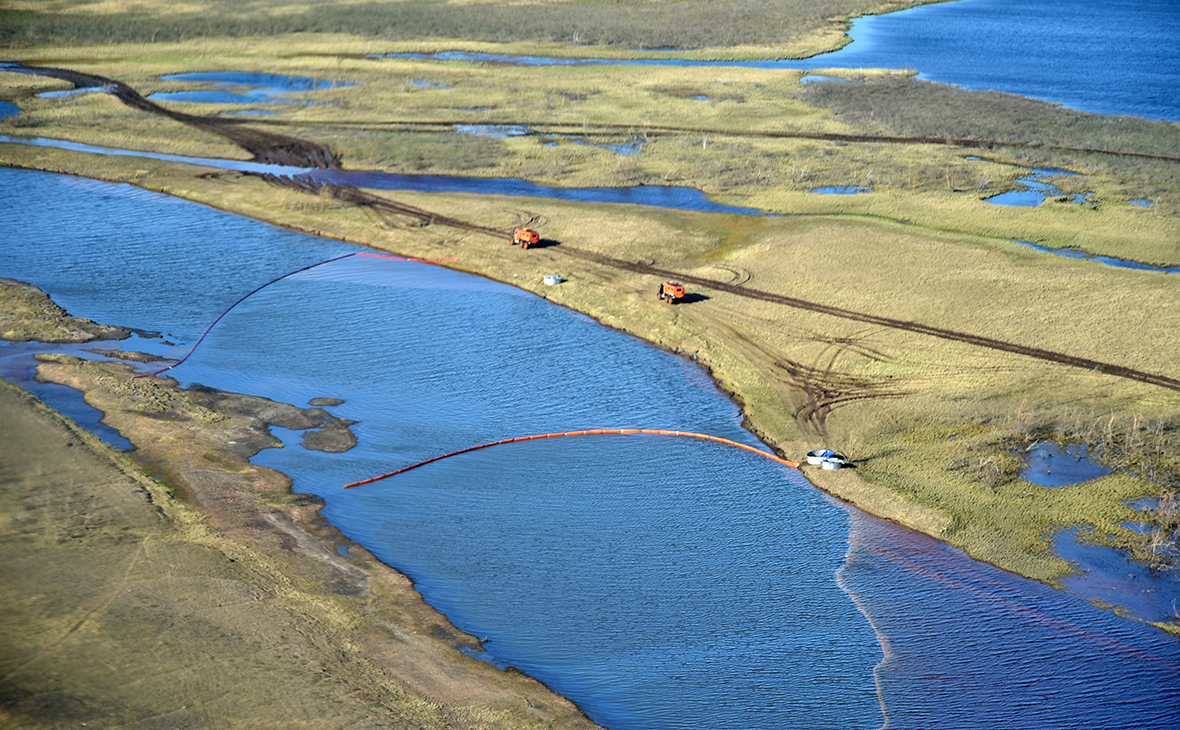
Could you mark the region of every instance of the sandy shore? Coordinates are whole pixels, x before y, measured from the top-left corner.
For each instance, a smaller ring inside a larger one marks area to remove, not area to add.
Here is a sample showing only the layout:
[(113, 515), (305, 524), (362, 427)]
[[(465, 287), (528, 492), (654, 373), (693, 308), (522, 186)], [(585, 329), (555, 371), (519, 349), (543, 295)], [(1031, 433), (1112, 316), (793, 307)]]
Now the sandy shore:
[(45, 356), (37, 377), (79, 389), (137, 449), (121, 454), (15, 385), (0, 380), (0, 468), (6, 488), (0, 493), (1, 609), (6, 617), (0, 635), (0, 725), (13, 728), (86, 727), (260, 727), (594, 728), (578, 707), (517, 671), (501, 671), (462, 652), (481, 648), (424, 602), (409, 580), (342, 536), (320, 516), (321, 501), (291, 492), (288, 477), (247, 461), (258, 450), (275, 444), (269, 425), (305, 430), (305, 447), (341, 451), (353, 445), (349, 424), (317, 407), (304, 408), (210, 389), (184, 390), (165, 378), (133, 379), (133, 367), (119, 362), (91, 362), (68, 356)]

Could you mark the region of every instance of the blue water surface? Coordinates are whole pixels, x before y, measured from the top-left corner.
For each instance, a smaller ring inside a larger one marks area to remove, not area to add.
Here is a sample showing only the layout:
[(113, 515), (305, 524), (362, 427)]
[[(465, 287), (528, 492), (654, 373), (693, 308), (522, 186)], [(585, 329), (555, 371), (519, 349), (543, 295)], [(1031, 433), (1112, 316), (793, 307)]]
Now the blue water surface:
[(219, 88), (212, 90), (192, 90), (151, 94), (148, 98), (157, 101), (227, 104), (248, 103), (290, 103), (298, 100), (283, 97), (284, 94), (320, 91), (341, 87), (355, 87), (356, 83), (296, 76), (250, 72), (222, 71), (178, 74), (160, 77), (164, 80), (210, 83)]

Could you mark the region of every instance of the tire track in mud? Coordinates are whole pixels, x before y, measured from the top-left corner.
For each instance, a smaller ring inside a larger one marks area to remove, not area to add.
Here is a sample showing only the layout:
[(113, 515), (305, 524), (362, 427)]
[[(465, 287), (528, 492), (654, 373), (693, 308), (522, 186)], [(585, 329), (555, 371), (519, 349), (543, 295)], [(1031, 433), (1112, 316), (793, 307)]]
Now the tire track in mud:
[(56, 78), (74, 84), (75, 88), (100, 88), (109, 92), (127, 106), (152, 114), (162, 116), (228, 140), (250, 153), (254, 162), (289, 166), (340, 169), (340, 157), (324, 145), (267, 131), (262, 131), (246, 126), (238, 120), (191, 115), (171, 110), (152, 102), (124, 83), (112, 79), (68, 69), (34, 66), (14, 63), (5, 65), (6, 70)]
[(1180, 392), (1180, 380), (1127, 367), (1015, 343), (910, 321), (891, 318), (809, 301), (774, 293), (720, 282), (639, 262), (628, 262), (598, 253), (566, 246), (559, 246), (552, 250), (621, 270), (673, 279), (740, 296), (882, 327), (916, 333), (994, 350), (1011, 353), (1158, 386)]
[(371, 210), (391, 226), (393, 216), (403, 216), (417, 221), (421, 226), (440, 225), (466, 231), (485, 234), (498, 238), (511, 239), (511, 234), (505, 231), (438, 214), (427, 210), (371, 194), (352, 186), (321, 182), (305, 178), (285, 177), (269, 174), (245, 173), (259, 177), (270, 184), (314, 195), (325, 195), (343, 203)]
[[(658, 267), (654, 263), (630, 262), (566, 245), (554, 245), (549, 250), (619, 270), (677, 280), (736, 295), (891, 329), (901, 330), (1023, 356), (1150, 384), (1180, 392), (1180, 380), (1123, 366), (906, 320), (896, 319), (814, 302)], [(327, 194), (340, 201), (370, 209), (381, 215), (398, 215), (409, 216), (424, 225), (436, 224), (499, 238), (509, 238), (509, 232), (430, 212), (384, 198), (350, 186), (283, 177), (262, 176), (271, 183), (313, 194)]]
[[(587, 250), (559, 244), (552, 246), (549, 250), (618, 270), (676, 280), (731, 294), (891, 329), (901, 330), (1023, 356), (1158, 386), (1180, 392), (1180, 380), (1123, 366), (906, 320), (896, 319), (819, 303), (661, 268), (652, 263), (625, 261)], [(409, 216), (425, 226), (435, 224), (504, 239), (509, 238), (509, 232), (433, 213), (423, 209), (399, 203), (350, 186), (268, 175), (262, 175), (271, 183), (313, 194), (327, 194), (340, 201), (370, 209), (382, 216), (395, 215)]]

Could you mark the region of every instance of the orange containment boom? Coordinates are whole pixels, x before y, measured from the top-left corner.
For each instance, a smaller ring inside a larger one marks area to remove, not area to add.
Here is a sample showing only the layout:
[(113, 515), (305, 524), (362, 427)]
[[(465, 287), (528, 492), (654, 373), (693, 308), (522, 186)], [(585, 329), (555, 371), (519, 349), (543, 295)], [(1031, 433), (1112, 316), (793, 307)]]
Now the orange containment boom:
[(559, 432), (512, 438), (478, 445), (431, 458), (389, 473), (345, 485), (346, 489), (378, 481), (401, 474), (422, 466), (454, 456), (482, 449), (505, 444), (558, 437), (592, 435), (649, 434), (695, 438), (719, 443), (739, 448), (759, 455), (771, 460), (797, 469), (801, 464), (738, 442), (723, 438), (700, 433), (657, 429), (596, 429), (579, 431)]

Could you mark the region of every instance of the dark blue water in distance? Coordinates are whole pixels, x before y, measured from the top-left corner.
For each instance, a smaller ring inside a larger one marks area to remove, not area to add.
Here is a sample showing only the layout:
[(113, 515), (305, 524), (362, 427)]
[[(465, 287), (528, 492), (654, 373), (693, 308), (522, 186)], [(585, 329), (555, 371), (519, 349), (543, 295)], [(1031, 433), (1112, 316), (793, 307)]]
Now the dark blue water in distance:
[(993, 90), (1059, 103), (1070, 108), (1102, 114), (1118, 114), (1180, 122), (1180, 94), (1176, 94), (1180, 75), (1180, 6), (1172, 0), (959, 0), (855, 19), (849, 34), (852, 42), (841, 50), (802, 60), (731, 62), (643, 59), (636, 61), (579, 60), (485, 55), (465, 53), (437, 54), (439, 58), (499, 61), (535, 65), (597, 63), (704, 66), (737, 66), (794, 69), (859, 68), (909, 69), (918, 72), (918, 78), (980, 91)]
[[(695, 366), (512, 287), (414, 262), (354, 256), (286, 279), (252, 297), (223, 320), (190, 361), (170, 373), (182, 380), (302, 404), (319, 395), (344, 398), (334, 413), (356, 421), (357, 448), (336, 456), (290, 446), (255, 458), (292, 476), (295, 490), (324, 496), (326, 516), (352, 538), (413, 578), (425, 597), (462, 629), (486, 640), (487, 660), (521, 669), (574, 700), (595, 720), (615, 730), (683, 728), (870, 728), (889, 727), (1070, 728), (1172, 728), (1180, 714), (1180, 644), (1161, 632), (1089, 605), (1083, 599), (977, 564), (955, 549), (843, 506), (814, 490), (796, 471), (742, 451), (704, 442), (656, 436), (582, 437), (510, 445), (467, 454), (365, 487), (342, 491), (341, 485), (453, 450), (510, 436), (595, 427), (649, 427), (699, 431), (758, 445), (739, 425), (739, 412)], [(29, 171), (0, 170), (0, 206), (17, 211), (3, 230), (0, 274), (41, 285), (74, 314), (165, 334), (133, 345), (163, 354), (182, 355), (212, 320), (241, 294), (289, 271), (358, 249), (128, 187)]]
[(1180, 95), (1176, 94), (1180, 70), (1180, 7), (1174, 0), (956, 0), (853, 21), (852, 43), (844, 49), (812, 60), (843, 68), (907, 68), (919, 71), (919, 78), (976, 90), (997, 90), (1059, 103), (1071, 108), (1103, 114), (1119, 114), (1180, 121)]

